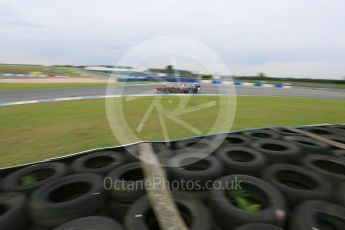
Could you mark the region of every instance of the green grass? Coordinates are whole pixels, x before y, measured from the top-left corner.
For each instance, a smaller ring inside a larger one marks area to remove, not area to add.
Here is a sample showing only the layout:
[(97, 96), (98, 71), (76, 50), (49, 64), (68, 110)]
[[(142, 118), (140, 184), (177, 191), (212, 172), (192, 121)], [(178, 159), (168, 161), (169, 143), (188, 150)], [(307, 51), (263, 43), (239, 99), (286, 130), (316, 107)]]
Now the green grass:
[(9, 73), (22, 74), (26, 74), (32, 72), (45, 72), (45, 66), (37, 65), (16, 65), (4, 64), (0, 64), (0, 73)]
[(325, 83), (307, 82), (301, 82), (287, 81), (283, 81), (275, 80), (277, 81), (271, 80), (265, 80), (261, 81), (255, 80), (249, 80), (243, 79), (237, 81), (246, 82), (260, 82), (270, 84), (282, 84), (294, 86), (312, 87), (315, 88), (332, 88), (345, 89), (345, 84), (337, 84)]
[(5, 73), (24, 74), (28, 74), (32, 72), (39, 72), (42, 74), (49, 74), (64, 75), (72, 77), (79, 77), (80, 73), (72, 68), (66, 67), (51, 66), (33, 65), (16, 65), (4, 64), (0, 64), (0, 73)]
[(104, 86), (107, 84), (103, 83), (0, 83), (0, 90), (23, 90), (42, 89), (62, 88), (86, 87), (91, 87)]
[[(61, 156), (88, 149), (99, 147), (118, 145), (119, 141), (114, 137), (107, 120), (105, 112), (105, 101), (102, 99), (46, 103), (0, 107), (0, 167), (11, 166)], [(338, 100), (310, 99), (278, 97), (250, 97), (238, 97), (236, 116), (232, 130), (280, 125), (293, 126), (324, 123), (345, 123), (345, 100)], [(202, 133), (206, 133), (210, 130), (214, 120), (218, 113), (219, 104), (218, 97), (206, 96), (197, 96), (190, 99), (188, 106), (193, 106), (216, 100), (216, 106), (181, 116), (183, 120), (199, 129)], [(135, 100), (125, 102), (124, 110), (129, 126), (135, 130), (151, 102), (152, 97), (142, 97)], [(163, 139), (156, 112), (146, 123), (139, 136), (144, 140)], [(191, 136), (192, 132), (183, 128), (170, 120), (166, 123), (171, 138), (177, 138)], [(163, 107), (169, 111), (175, 108), (179, 102), (179, 98), (171, 96), (162, 98)], [(117, 126), (117, 131), (124, 127), (125, 121)], [(227, 131), (222, 127), (218, 127), (218, 131)], [(122, 99), (118, 98), (114, 102)]]
[[(0, 83), (0, 91), (3, 90), (23, 90), (44, 89), (65, 88), (86, 87), (98, 87), (105, 86), (108, 84), (106, 83)], [(116, 82), (111, 84), (114, 85), (135, 84), (151, 84), (155, 82), (134, 82), (120, 83)]]
[(262, 207), (263, 206), (257, 203), (253, 203), (250, 199), (250, 196), (246, 190), (228, 190), (227, 192), (227, 196), (229, 197), (231, 202), (238, 208), (248, 212), (252, 212), (259, 211)]

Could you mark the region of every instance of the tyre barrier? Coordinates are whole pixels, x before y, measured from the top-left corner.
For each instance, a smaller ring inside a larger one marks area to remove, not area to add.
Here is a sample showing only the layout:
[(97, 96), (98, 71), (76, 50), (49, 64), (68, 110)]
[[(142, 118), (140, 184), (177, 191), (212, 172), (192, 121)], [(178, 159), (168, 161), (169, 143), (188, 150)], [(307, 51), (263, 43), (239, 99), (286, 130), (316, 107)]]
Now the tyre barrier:
[(215, 157), (219, 159), (223, 164), (225, 173), (229, 175), (232, 174), (245, 174), (254, 176), (259, 174), (264, 168), (267, 163), (267, 158), (263, 154), (259, 152), (254, 149), (247, 147), (240, 147), (242, 146), (236, 147), (229, 146), (219, 149), (215, 155)]
[[(181, 216), (189, 229), (232, 230), (270, 229), (274, 230), (325, 229), (341, 230), (345, 228), (345, 150), (324, 144), (302, 134), (293, 132), (283, 127), (273, 127), (223, 134), (218, 134), (175, 141), (168, 144), (163, 142), (153, 142), (152, 146), (159, 160), (165, 159), (164, 169), (167, 173), (170, 185), (176, 181), (199, 183), (201, 189), (179, 187), (173, 191), (173, 196)], [(132, 145), (98, 149), (44, 162), (3, 169), (0, 169), (0, 230), (49, 230), (88, 229), (92, 230), (125, 229), (160, 229), (147, 197), (144, 177), (140, 162), (136, 157), (138, 153), (138, 144)], [(344, 125), (305, 126), (300, 128), (338, 142), (345, 143)], [(210, 155), (204, 156), (203, 149), (209, 147), (209, 143), (216, 140), (221, 136), (224, 140)]]
[(233, 230), (283, 230), (282, 228), (272, 225), (260, 223), (253, 223), (251, 224), (245, 224), (238, 227)]
[(256, 150), (263, 153), (271, 164), (276, 163), (293, 163), (297, 161), (301, 157), (302, 151), (300, 147), (292, 143), (280, 140), (266, 139), (263, 139), (256, 141), (251, 144), (251, 147)]
[(327, 126), (327, 128), (337, 133), (338, 134), (343, 134), (344, 136), (345, 132), (345, 125), (329, 125), (331, 126)]
[(104, 152), (98, 152), (83, 156), (73, 161), (71, 165), (71, 168), (74, 173), (94, 173), (104, 175), (108, 173), (110, 171), (118, 167), (126, 162), (126, 159), (124, 155), (120, 152), (106, 151), (102, 151)]
[(273, 131), (269, 130), (261, 129), (263, 130), (251, 130), (243, 132), (244, 135), (250, 138), (255, 140), (268, 139), (277, 139), (281, 136), (280, 135)]
[(313, 155), (309, 155), (302, 159), (302, 165), (313, 170), (327, 178), (329, 180), (336, 184), (343, 182), (345, 182), (345, 160), (338, 157), (331, 156), (325, 155), (320, 155), (317, 154)]
[(306, 155), (312, 153), (327, 153), (331, 147), (327, 144), (317, 141), (309, 137), (297, 136), (286, 136), (288, 137), (284, 137), (283, 139), (298, 146), (302, 149), (302, 154)]
[[(174, 192), (173, 197), (181, 216), (189, 229), (194, 230), (212, 230), (212, 219), (210, 214), (206, 207), (202, 203), (191, 196), (184, 194), (185, 193)], [(141, 230), (159, 229), (158, 223), (150, 205), (148, 198), (145, 196), (135, 202), (128, 211), (126, 215), (125, 221), (125, 225), (128, 230), (132, 230), (143, 229)]]
[(283, 136), (289, 136), (291, 135), (295, 136), (299, 136), (303, 135), (303, 134), (295, 132), (286, 128), (287, 127), (273, 127), (268, 130), (270, 130), (279, 134)]
[(289, 230), (297, 230), (316, 229), (314, 228), (321, 229), (335, 229), (337, 230), (344, 229), (345, 223), (345, 208), (341, 206), (334, 204), (322, 201), (307, 201), (309, 202), (302, 203), (293, 214), (293, 215), (289, 224)]
[(251, 140), (245, 136), (240, 134), (227, 134), (225, 138), (223, 144), (223, 145), (238, 146), (248, 146), (250, 144)]
[(291, 207), (295, 207), (300, 203), (307, 200), (328, 200), (331, 195), (331, 184), (325, 178), (310, 170), (304, 168), (300, 166), (289, 164), (275, 164), (270, 166), (269, 166), (263, 171), (262, 178), (268, 182), (272, 184), (282, 192), (286, 199), (286, 200)]
[(334, 150), (332, 151), (332, 155), (333, 155), (340, 158), (345, 159), (345, 150)]
[(336, 132), (331, 129), (324, 127), (304, 127), (306, 128), (301, 128), (304, 130), (310, 132), (314, 134), (321, 135), (333, 135), (337, 134)]

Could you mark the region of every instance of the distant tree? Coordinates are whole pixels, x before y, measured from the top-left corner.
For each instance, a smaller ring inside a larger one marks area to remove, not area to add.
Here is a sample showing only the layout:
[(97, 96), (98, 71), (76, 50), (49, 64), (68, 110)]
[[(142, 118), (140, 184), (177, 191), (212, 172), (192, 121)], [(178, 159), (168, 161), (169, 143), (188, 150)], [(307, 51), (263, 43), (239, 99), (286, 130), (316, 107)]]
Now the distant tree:
[(167, 65), (166, 68), (166, 72), (169, 74), (173, 74), (174, 73), (174, 69), (172, 65)]
[(266, 76), (266, 74), (262, 72), (258, 73), (258, 76), (261, 78), (265, 78)]

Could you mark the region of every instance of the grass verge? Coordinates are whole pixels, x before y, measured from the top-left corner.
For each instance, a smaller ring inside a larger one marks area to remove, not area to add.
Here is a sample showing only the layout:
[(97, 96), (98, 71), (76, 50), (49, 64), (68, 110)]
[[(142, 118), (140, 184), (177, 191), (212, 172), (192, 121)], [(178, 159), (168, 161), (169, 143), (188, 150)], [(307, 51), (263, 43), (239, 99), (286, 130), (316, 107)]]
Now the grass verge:
[(244, 79), (238, 81), (245, 82), (249, 82), (251, 83), (256, 82), (260, 82), (270, 84), (282, 84), (287, 85), (304, 87), (319, 88), (330, 88), (341, 89), (345, 89), (345, 84), (338, 84), (326, 83), (308, 82), (289, 81), (282, 81), (276, 80), (278, 81), (270, 80), (265, 80), (261, 81), (255, 80), (249, 80)]
[[(0, 90), (24, 90), (45, 89), (66, 88), (72, 88), (91, 87), (103, 87), (107, 85), (107, 83), (0, 83)], [(128, 82), (126, 83), (111, 83), (114, 85), (135, 84), (151, 84), (155, 82)]]
[[(49, 158), (61, 156), (88, 149), (107, 146), (118, 145), (119, 141), (115, 139), (107, 121), (105, 110), (105, 103), (103, 99), (85, 100), (32, 104), (14, 106), (0, 107), (0, 167), (4, 167), (42, 160)], [(300, 98), (239, 96), (237, 102), (236, 116), (232, 130), (280, 125), (293, 126), (323, 123), (344, 123), (345, 105), (345, 100), (306, 99)], [(198, 128), (202, 133), (206, 133), (212, 125), (210, 121), (214, 120), (218, 113), (219, 102), (213, 107), (207, 108), (202, 111), (191, 112), (182, 116), (184, 121)], [(145, 112), (152, 101), (152, 97), (143, 97), (126, 103), (124, 110), (128, 125), (135, 130), (142, 119)], [(140, 135), (142, 139), (148, 140), (155, 139), (163, 139), (158, 116), (156, 112), (146, 123)], [(166, 124), (169, 129), (170, 138), (178, 138), (190, 136), (194, 134), (170, 121)], [(179, 103), (179, 98), (166, 96), (162, 100), (163, 107), (172, 110)], [(214, 100), (212, 96), (191, 97), (188, 105), (198, 105)], [(220, 127), (218, 131), (227, 131)], [(121, 100), (120, 97), (114, 100)]]
[(68, 67), (52, 66), (32, 65), (18, 65), (4, 64), (0, 64), (0, 73), (4, 73), (23, 74), (29, 74), (33, 72), (36, 72), (42, 74), (49, 74), (64, 75), (72, 77), (80, 77), (81, 74), (73, 68)]

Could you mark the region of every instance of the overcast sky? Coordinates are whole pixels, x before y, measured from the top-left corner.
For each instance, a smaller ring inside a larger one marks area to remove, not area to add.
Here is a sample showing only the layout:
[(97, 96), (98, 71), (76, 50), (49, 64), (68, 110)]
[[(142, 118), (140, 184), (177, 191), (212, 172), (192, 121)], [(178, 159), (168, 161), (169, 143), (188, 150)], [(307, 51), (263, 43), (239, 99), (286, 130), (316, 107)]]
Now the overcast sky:
[(231, 73), (238, 75), (252, 75), (262, 71), (271, 76), (343, 78), (345, 74), (345, 0), (339, 0), (96, 0), (71, 0), (67, 1), (47, 0), (0, 0), (0, 63), (64, 64), (114, 64), (132, 47), (156, 36), (180, 36), (199, 41), (217, 53), (229, 67)]

